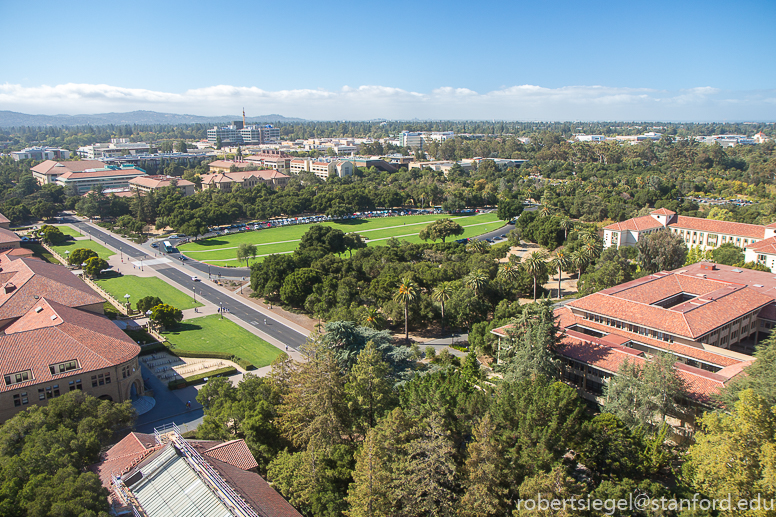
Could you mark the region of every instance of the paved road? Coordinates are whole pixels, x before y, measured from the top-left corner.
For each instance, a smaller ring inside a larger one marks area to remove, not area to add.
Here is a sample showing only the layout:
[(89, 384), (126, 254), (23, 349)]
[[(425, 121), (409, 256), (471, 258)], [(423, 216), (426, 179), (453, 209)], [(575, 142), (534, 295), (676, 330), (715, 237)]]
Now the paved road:
[[(183, 266), (161, 265), (153, 266), (156, 272), (185, 287), (196, 287), (197, 295), (203, 297), (211, 303), (227, 308), (230, 314), (264, 333), (296, 350), (306, 342), (306, 336), (276, 320), (270, 315), (265, 315), (253, 306), (232, 297), (213, 286), (208, 281), (195, 282), (191, 280), (193, 274), (188, 271), (181, 271), (178, 266), (185, 270), (193, 268), (187, 261)], [(98, 229), (74, 218), (67, 218), (65, 222), (75, 225), (98, 242), (102, 242), (115, 249), (121, 248), (122, 253), (136, 260), (148, 257), (148, 253), (138, 245), (130, 245), (123, 241), (118, 239), (106, 230)], [(208, 266), (204, 265), (206, 275)]]

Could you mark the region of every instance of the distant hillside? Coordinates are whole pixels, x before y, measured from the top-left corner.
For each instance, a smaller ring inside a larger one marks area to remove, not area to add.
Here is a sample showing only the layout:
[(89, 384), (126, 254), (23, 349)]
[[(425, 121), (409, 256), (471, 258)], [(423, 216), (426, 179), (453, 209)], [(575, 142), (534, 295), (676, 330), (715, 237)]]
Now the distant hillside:
[[(241, 115), (208, 117), (155, 112), (151, 111), (137, 111), (122, 113), (111, 113), (88, 115), (32, 115), (9, 111), (0, 111), (0, 127), (25, 126), (50, 126), (103, 125), (166, 124), (222, 123), (242, 119)], [(281, 115), (273, 114), (256, 117), (250, 117), (245, 120), (249, 123), (292, 122), (303, 122), (305, 119), (293, 118), (288, 118)]]

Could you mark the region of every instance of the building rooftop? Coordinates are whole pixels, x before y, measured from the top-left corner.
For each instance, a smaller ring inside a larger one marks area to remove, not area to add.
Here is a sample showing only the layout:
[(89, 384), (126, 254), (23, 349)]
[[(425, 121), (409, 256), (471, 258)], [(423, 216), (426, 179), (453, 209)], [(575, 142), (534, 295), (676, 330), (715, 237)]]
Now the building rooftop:
[(33, 258), (15, 258), (3, 253), (0, 257), (0, 321), (21, 317), (42, 298), (71, 307), (80, 307), (104, 303), (103, 299), (99, 296), (82, 281), (63, 266), (52, 264)]
[(226, 442), (210, 440), (184, 440), (177, 431), (171, 433), (167, 429), (154, 435), (131, 433), (103, 454), (102, 460), (90, 468), (99, 476), (103, 485), (113, 492), (113, 502), (120, 501), (121, 486), (131, 492), (148, 517), (165, 516), (218, 517), (241, 516), (282, 517), (300, 517), (302, 516), (255, 471), (257, 464), (243, 440), (234, 440)]
[[(21, 238), (14, 232), (1, 227), (0, 228), (0, 246), (2, 245), (21, 241)], [(0, 221), (0, 224), (2, 224), (2, 221)]]
[[(0, 374), (5, 375), (30, 370), (30, 381), (9, 385), (0, 382), (0, 392), (13, 390), (29, 385), (53, 381), (64, 377), (107, 368), (129, 361), (140, 353), (140, 347), (111, 321), (104, 316), (72, 308), (41, 298), (27, 313), (7, 327), (4, 335), (0, 335)], [(78, 362), (78, 370), (53, 374), (50, 365), (73, 360)]]
[(142, 176), (129, 180), (130, 185), (136, 185), (154, 189), (170, 186), (174, 179), (177, 183), (178, 187), (194, 186), (194, 183), (184, 179), (163, 175), (151, 175), (147, 176)]
[(113, 177), (146, 175), (146, 172), (142, 169), (135, 167), (127, 167), (125, 166), (121, 168), (109, 168), (89, 169), (81, 171), (71, 171), (65, 172), (56, 179), (61, 179), (66, 180), (70, 179), (74, 180), (91, 179), (105, 177)]
[(37, 172), (43, 174), (61, 174), (68, 171), (75, 172), (80, 172), (89, 169), (94, 169), (103, 168), (107, 165), (102, 161), (90, 160), (64, 161), (60, 161), (46, 160), (31, 168), (32, 172)]
[(617, 231), (630, 230), (642, 231), (650, 229), (659, 228), (664, 226), (653, 217), (648, 215), (645, 216), (629, 219), (625, 221), (614, 223), (603, 228), (606, 230), (613, 230)]

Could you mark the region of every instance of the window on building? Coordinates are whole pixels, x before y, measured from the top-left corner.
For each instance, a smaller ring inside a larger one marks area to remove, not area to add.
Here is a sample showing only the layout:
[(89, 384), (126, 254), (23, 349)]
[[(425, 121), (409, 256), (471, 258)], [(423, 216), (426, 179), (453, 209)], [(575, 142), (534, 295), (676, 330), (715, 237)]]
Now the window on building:
[(55, 364), (49, 366), (52, 375), (55, 375), (78, 369), (79, 367), (77, 360), (73, 360)]
[(4, 378), (6, 386), (20, 383), (25, 382), (33, 378), (30, 370), (25, 370), (25, 371), (14, 373), (4, 375)]
[(39, 400), (44, 400), (45, 398), (45, 392), (43, 388), (39, 388), (38, 391), (39, 396)]
[(82, 383), (80, 379), (78, 379), (74, 381), (69, 381), (69, 391), (73, 391), (77, 389), (82, 391)]

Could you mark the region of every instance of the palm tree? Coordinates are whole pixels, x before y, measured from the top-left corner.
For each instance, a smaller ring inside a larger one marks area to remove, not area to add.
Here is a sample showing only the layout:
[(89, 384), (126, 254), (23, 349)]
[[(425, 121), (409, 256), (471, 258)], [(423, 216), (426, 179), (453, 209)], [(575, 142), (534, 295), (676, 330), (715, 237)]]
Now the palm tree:
[(547, 217), (551, 215), (552, 214), (552, 210), (550, 206), (546, 204), (545, 204), (541, 207), (540, 212), (540, 216), (543, 217)]
[(571, 259), (573, 266), (578, 272), (578, 281), (581, 277), (581, 273), (582, 269), (586, 268), (591, 262), (591, 260), (584, 248), (579, 248), (572, 254)]
[(560, 227), (564, 230), (564, 239), (565, 241), (568, 237), (568, 233), (569, 231), (574, 229), (574, 221), (567, 217), (563, 219), (562, 219), (560, 223)]
[(551, 261), (553, 268), (557, 268), (558, 272), (558, 299), (562, 298), (561, 297), (562, 269), (568, 269), (571, 265), (571, 259), (569, 255), (563, 250), (559, 250), (556, 254), (555, 258)]
[(380, 322), (381, 317), (377, 308), (373, 307), (368, 307), (367, 310), (366, 317), (365, 321), (367, 326), (376, 330), (379, 330)]
[(536, 301), (537, 281), (538, 277), (546, 272), (546, 265), (544, 253), (539, 251), (533, 251), (526, 259), (523, 263), (524, 266), (534, 280), (534, 285), (533, 300)]
[(452, 287), (449, 283), (443, 283), (433, 289), (431, 296), (433, 300), (438, 302), (441, 304), (442, 316), (442, 327), (444, 333), (445, 311), (445, 302), (451, 298), (454, 291)]
[(473, 290), (475, 294), (475, 296), (479, 296), (480, 292), (486, 287), (489, 280), (489, 277), (482, 270), (478, 270), (477, 272), (472, 272), (464, 278), (464, 284), (469, 288)]
[(405, 340), (409, 341), (408, 330), (408, 310), (409, 304), (414, 302), (417, 298), (419, 293), (417, 285), (409, 279), (404, 279), (398, 290), (394, 296), (394, 301), (395, 301), (404, 305), (405, 325)]
[(582, 249), (588, 258), (589, 262), (592, 262), (598, 258), (601, 254), (603, 250), (602, 243), (596, 237), (595, 239), (586, 241), (586, 242)]
[(475, 253), (484, 253), (488, 251), (489, 245), (484, 241), (478, 240), (474, 240), (468, 243), (466, 247), (467, 251)]
[(509, 262), (502, 265), (499, 269), (497, 276), (498, 279), (504, 282), (510, 283), (516, 280), (519, 276), (519, 266), (510, 262)]

